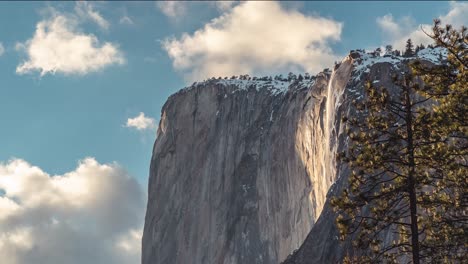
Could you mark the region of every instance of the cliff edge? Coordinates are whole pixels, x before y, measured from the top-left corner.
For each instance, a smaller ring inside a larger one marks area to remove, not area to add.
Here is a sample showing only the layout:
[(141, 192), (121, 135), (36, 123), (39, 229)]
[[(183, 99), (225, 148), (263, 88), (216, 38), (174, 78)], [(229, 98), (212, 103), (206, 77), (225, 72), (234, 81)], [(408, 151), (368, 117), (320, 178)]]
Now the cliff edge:
[[(369, 80), (375, 83), (390, 84), (392, 74), (405, 70), (405, 59), (400, 57), (370, 55), (360, 51), (353, 51), (332, 72), (326, 71), (313, 77), (285, 79), (268, 78), (214, 79), (194, 84), (171, 96), (164, 105), (152, 156), (148, 192), (148, 202), (142, 244), (142, 263), (278, 263), (284, 260), (295, 250), (300, 249), (288, 258), (285, 263), (331, 263), (339, 260), (349, 247), (338, 242), (334, 225), (335, 215), (326, 202), (327, 197), (338, 193), (347, 181), (347, 168), (335, 163), (335, 152), (348, 146), (341, 117), (355, 114), (350, 102), (361, 99), (365, 82)], [(438, 60), (434, 54), (427, 52), (425, 60)]]

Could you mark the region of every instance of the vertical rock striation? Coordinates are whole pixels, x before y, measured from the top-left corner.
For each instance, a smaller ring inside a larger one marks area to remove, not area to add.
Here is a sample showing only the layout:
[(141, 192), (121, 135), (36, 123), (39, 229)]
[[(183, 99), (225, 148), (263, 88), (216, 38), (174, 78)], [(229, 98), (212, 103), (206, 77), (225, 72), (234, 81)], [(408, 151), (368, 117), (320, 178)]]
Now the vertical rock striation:
[[(336, 106), (326, 102), (330, 72), (325, 72), (306, 80), (289, 82), (281, 81), (211, 80), (191, 86), (170, 97), (164, 106), (152, 157), (148, 194), (148, 203), (143, 240), (143, 263), (277, 263), (301, 245), (322, 210), (327, 192), (335, 177), (328, 171), (329, 143), (324, 142), (325, 133), (333, 133), (326, 108)], [(336, 85), (345, 84), (351, 68), (350, 62), (346, 61), (341, 80), (335, 80)]]
[[(405, 58), (390, 56), (381, 57), (377, 56), (371, 56), (362, 52), (353, 52), (349, 55), (353, 60), (353, 70), (343, 93), (338, 101), (339, 105), (335, 110), (335, 121), (334, 128), (336, 133), (332, 137), (336, 140), (331, 149), (331, 154), (343, 151), (348, 148), (348, 139), (346, 135), (344, 125), (339, 122), (342, 117), (356, 116), (356, 110), (351, 102), (363, 99), (363, 92), (366, 82), (370, 81), (375, 85), (386, 87), (390, 93), (395, 93), (393, 76), (405, 74), (409, 71), (408, 62), (417, 59), (422, 60), (423, 63), (436, 64), (442, 63), (447, 55), (446, 51), (440, 48), (426, 49), (418, 53), (417, 57)], [(327, 196), (327, 201), (319, 218), (308, 235), (301, 247), (285, 260), (282, 264), (304, 264), (327, 263), (341, 263), (345, 255), (358, 255), (364, 253), (355, 251), (351, 244), (353, 237), (349, 236), (345, 242), (339, 242), (339, 233), (336, 227), (335, 222), (337, 215), (333, 210), (329, 202), (329, 198), (339, 195), (348, 184), (349, 168), (343, 164), (331, 164), (334, 169), (336, 182), (331, 187)], [(392, 233), (388, 232), (381, 235), (384, 243), (390, 243), (394, 238)]]
[[(142, 245), (142, 264), (203, 263), (279, 263), (298, 247), (298, 252), (288, 258), (285, 263), (330, 263), (341, 260), (342, 255), (349, 247), (338, 244), (334, 223), (335, 215), (326, 201), (327, 195), (336, 195), (347, 182), (348, 169), (335, 163), (335, 151), (346, 149), (347, 143), (340, 117), (354, 114), (350, 101), (362, 99), (362, 89), (366, 80), (389, 84), (392, 73), (404, 70), (399, 57), (373, 57), (362, 52), (354, 52), (344, 59), (331, 74), (327, 71), (303, 80), (273, 80), (266, 78), (251, 80), (210, 80), (192, 85), (171, 96), (164, 105), (152, 156), (148, 192), (148, 203)], [(429, 53), (428, 59), (437, 59)]]

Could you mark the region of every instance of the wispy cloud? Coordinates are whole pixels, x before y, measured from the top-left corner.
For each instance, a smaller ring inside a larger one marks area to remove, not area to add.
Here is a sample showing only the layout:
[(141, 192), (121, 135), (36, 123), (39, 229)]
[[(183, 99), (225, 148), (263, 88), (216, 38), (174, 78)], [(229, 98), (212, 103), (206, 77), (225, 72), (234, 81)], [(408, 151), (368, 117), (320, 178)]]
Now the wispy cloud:
[(187, 2), (181, 1), (159, 1), (155, 3), (157, 4), (156, 5), (161, 12), (168, 17), (174, 20), (176, 20), (182, 17), (187, 11)]
[(173, 21), (177, 21), (182, 20), (187, 13), (190, 12), (191, 7), (195, 5), (204, 5), (210, 8), (215, 8), (219, 12), (223, 13), (228, 11), (241, 2), (239, 1), (200, 1), (196, 2), (184, 1), (173, 1), (170, 0), (166, 1), (158, 1), (156, 4), (157, 8), (166, 16)]
[(2, 42), (0, 42), (0, 56), (2, 56), (4, 54), (5, 50), (5, 49)]
[(239, 1), (208, 1), (207, 3), (215, 6), (219, 11), (224, 12), (228, 11), (229, 10), (235, 6), (235, 5), (239, 4)]
[(139, 115), (133, 118), (128, 118), (126, 123), (126, 127), (133, 128), (140, 130), (154, 129), (156, 126), (155, 120), (152, 118), (144, 116), (146, 115), (142, 112), (140, 112)]
[(88, 19), (94, 22), (100, 27), (105, 30), (109, 29), (110, 24), (107, 20), (103, 18), (99, 12), (95, 10), (92, 2), (81, 1), (77, 1), (75, 7), (75, 11), (77, 15), (84, 19)]
[(192, 34), (185, 33), (179, 38), (171, 38), (163, 40), (163, 47), (173, 61), (174, 68), (184, 73), (188, 80), (195, 80), (213, 76), (226, 76), (234, 74), (256, 73), (295, 70), (304, 70), (312, 72), (317, 72), (331, 65), (337, 59), (330, 47), (331, 42), (339, 41), (343, 24), (334, 20), (317, 16), (307, 16), (295, 10), (285, 10), (278, 2), (244, 2), (234, 7)]
[[(402, 50), (405, 48), (406, 40), (410, 37), (415, 44), (430, 44), (434, 41), (423, 32), (431, 33), (432, 24), (417, 24), (412, 18), (407, 16), (397, 19), (394, 18), (392, 14), (388, 14), (377, 18), (376, 21), (377, 25), (381, 28), (385, 44), (391, 44), (394, 48)], [(468, 24), (468, 16), (465, 15), (468, 13), (468, 3), (464, 2), (450, 2), (450, 9), (448, 13), (439, 17), (443, 24), (450, 24), (456, 27)]]
[[(32, 73), (38, 71), (41, 76), (50, 73), (77, 74), (81, 75), (97, 71), (114, 64), (123, 64), (125, 60), (123, 55), (116, 44), (108, 42), (101, 43), (95, 35), (81, 32), (78, 25), (83, 22), (82, 15), (68, 14), (61, 13), (53, 9), (50, 15), (36, 24), (36, 30), (33, 37), (25, 42), (16, 44), (17, 50), (23, 52), (27, 55), (27, 59), (16, 67), (16, 72), (19, 74)], [(107, 27), (99, 14), (93, 11), (89, 5), (85, 5), (77, 3), (77, 12), (85, 12), (97, 23), (102, 27)]]
[(129, 25), (133, 25), (134, 23), (133, 21), (129, 16), (125, 15), (121, 17), (119, 21), (120, 24)]
[(128, 175), (126, 171), (116, 164), (100, 164), (93, 158), (87, 158), (79, 162), (75, 170), (59, 175), (51, 175), (21, 159), (14, 159), (0, 165), (0, 188), (3, 192), (0, 197), (0, 258), (11, 264), (46, 263), (66, 263), (71, 264), (94, 263), (108, 263), (131, 264), (140, 262), (140, 249), (144, 210), (144, 193), (136, 181)]

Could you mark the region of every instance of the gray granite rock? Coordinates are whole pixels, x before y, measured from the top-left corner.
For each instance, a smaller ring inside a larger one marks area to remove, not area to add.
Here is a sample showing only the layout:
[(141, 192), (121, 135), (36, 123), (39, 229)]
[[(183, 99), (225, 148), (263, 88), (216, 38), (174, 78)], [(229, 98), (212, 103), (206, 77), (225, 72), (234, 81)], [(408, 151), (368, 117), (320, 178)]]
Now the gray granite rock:
[(312, 78), (300, 81), (260, 80), (210, 80), (192, 85), (171, 96), (164, 105), (152, 156), (148, 192), (148, 202), (142, 244), (142, 264), (207, 263), (279, 263), (295, 250), (300, 249), (288, 258), (284, 263), (331, 263), (341, 261), (344, 252), (351, 250), (349, 243), (339, 244), (334, 223), (336, 216), (326, 202), (327, 196), (337, 195), (347, 182), (348, 168), (336, 165), (335, 152), (348, 147), (340, 117), (355, 114), (350, 102), (361, 97), (365, 80), (389, 84), (392, 72), (404, 71), (403, 58), (388, 57), (378, 58), (359, 52), (354, 52), (343, 60), (332, 73), (326, 71)]
[[(350, 172), (348, 167), (343, 164), (335, 164), (336, 170), (336, 181), (331, 187), (327, 195), (327, 201), (319, 218), (308, 235), (301, 247), (294, 251), (282, 264), (305, 264), (328, 263), (341, 263), (345, 255), (358, 255), (365, 254), (365, 252), (357, 252), (352, 246), (353, 236), (348, 237), (346, 241), (342, 242), (338, 239), (339, 233), (336, 227), (335, 222), (337, 215), (333, 210), (329, 202), (329, 198), (339, 195), (348, 184)], [(375, 58), (375, 61), (370, 61), (372, 58), (366, 58), (367, 54), (357, 53), (351, 53), (354, 57), (354, 69), (345, 88), (345, 91), (341, 99), (341, 105), (336, 111), (336, 121), (340, 120), (344, 116), (348, 117), (357, 115), (352, 103), (353, 101), (362, 99), (364, 86), (369, 81), (376, 86), (385, 86), (391, 94), (396, 95), (398, 90), (393, 83), (392, 76), (404, 74), (408, 72), (408, 62), (417, 58), (406, 59), (396, 58)], [(348, 138), (344, 132), (346, 128), (338, 122), (336, 124), (338, 139), (336, 146), (339, 152), (348, 149)], [(383, 232), (382, 237), (384, 243), (390, 243), (394, 239), (392, 232)], [(431, 58), (422, 57), (422, 63), (431, 64), (438, 63)]]
[[(323, 139), (329, 121), (325, 119), (327, 105), (326, 96), (330, 73), (322, 73), (312, 79), (288, 83), (230, 80), (211, 80), (191, 86), (170, 97), (164, 106), (152, 157), (148, 193), (148, 203), (143, 240), (142, 263), (278, 263), (300, 246), (318, 217), (325, 202), (325, 196), (334, 179), (332, 174), (327, 175), (328, 164), (322, 164), (328, 156)], [(351, 63), (346, 62), (348, 71)]]

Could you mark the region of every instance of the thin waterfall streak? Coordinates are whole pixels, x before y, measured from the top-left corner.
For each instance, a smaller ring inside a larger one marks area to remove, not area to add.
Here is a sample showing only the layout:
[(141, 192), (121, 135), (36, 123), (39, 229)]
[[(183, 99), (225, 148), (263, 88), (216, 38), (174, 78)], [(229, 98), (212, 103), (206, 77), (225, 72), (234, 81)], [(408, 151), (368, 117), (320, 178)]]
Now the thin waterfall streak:
[(333, 182), (336, 175), (336, 159), (335, 159), (338, 146), (338, 136), (339, 128), (336, 127), (338, 123), (336, 119), (336, 115), (338, 110), (342, 103), (342, 98), (344, 93), (344, 89), (343, 85), (339, 85), (337, 80), (336, 71), (334, 70), (330, 78), (327, 88), (326, 115), (326, 122), (324, 139), (325, 147), (325, 158), (323, 161), (323, 165), (325, 166), (324, 175), (325, 179), (324, 183), (326, 183), (329, 187)]

